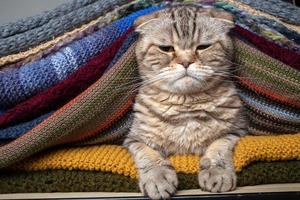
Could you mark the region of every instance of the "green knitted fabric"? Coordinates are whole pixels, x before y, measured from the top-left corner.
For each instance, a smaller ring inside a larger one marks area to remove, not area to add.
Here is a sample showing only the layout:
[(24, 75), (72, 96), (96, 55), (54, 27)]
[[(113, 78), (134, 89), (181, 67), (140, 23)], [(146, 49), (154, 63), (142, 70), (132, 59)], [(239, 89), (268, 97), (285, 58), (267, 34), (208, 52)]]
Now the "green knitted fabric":
[[(44, 170), (46, 171), (24, 172), (10, 172), (0, 173), (0, 193), (11, 193), (34, 192), (139, 192), (137, 181), (128, 177), (112, 173), (93, 171), (80, 171), (76, 170), (72, 171), (64, 170)], [(300, 161), (279, 161), (277, 162), (259, 162), (251, 165), (238, 174), (238, 186), (280, 183), (291, 183), (300, 182)], [(197, 174), (188, 174), (178, 173), (179, 185), (178, 190), (199, 188), (197, 178)]]

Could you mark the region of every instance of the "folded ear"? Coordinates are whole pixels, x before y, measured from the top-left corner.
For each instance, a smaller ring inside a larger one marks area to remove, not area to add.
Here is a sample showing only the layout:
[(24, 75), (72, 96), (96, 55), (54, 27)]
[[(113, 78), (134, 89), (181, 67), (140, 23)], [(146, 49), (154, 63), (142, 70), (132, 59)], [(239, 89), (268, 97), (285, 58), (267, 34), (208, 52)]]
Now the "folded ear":
[(146, 15), (138, 17), (135, 21), (134, 24), (135, 31), (140, 32), (146, 24), (150, 23), (156, 20), (159, 16), (160, 12), (159, 11)]
[(213, 9), (212, 8), (210, 12), (212, 17), (222, 19), (220, 20), (225, 20), (233, 23), (234, 19), (233, 15), (231, 13), (221, 10)]
[(223, 21), (228, 29), (230, 29), (234, 27), (234, 16), (230, 13), (222, 10), (212, 9), (211, 9), (209, 13), (210, 13), (211, 17), (216, 18), (219, 20)]

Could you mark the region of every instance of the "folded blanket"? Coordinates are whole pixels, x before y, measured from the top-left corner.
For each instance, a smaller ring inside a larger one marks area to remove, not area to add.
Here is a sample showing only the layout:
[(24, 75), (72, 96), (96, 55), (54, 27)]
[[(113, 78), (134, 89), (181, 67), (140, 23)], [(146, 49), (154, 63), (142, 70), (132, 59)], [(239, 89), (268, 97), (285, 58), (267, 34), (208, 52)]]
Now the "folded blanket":
[(45, 89), (49, 88), (60, 81), (65, 79), (93, 56), (104, 48), (112, 43), (115, 39), (119, 37), (130, 28), (137, 17), (154, 11), (160, 9), (160, 7), (154, 6), (144, 10), (141, 10), (126, 17), (116, 21), (96, 32), (85, 37), (80, 40), (76, 41), (61, 49), (53, 55), (27, 65), (23, 66), (19, 69), (13, 69), (3, 73), (0, 73), (0, 109), (9, 107), (30, 97)]
[(112, 0), (108, 1), (98, 0), (93, 3), (80, 8), (73, 9), (70, 13), (51, 19), (46, 23), (39, 27), (34, 28), (27, 31), (23, 33), (0, 39), (0, 56), (9, 55), (7, 54), (15, 53), (26, 50), (42, 42), (47, 41), (68, 31), (98, 17), (111, 10), (115, 8), (113, 7), (119, 6), (129, 1), (124, 0)]
[[(98, 171), (74, 170), (41, 170), (43, 171), (24, 172), (20, 171), (6, 172), (0, 175), (0, 193), (27, 193), (32, 192), (36, 193), (45, 192), (139, 192), (138, 183), (136, 179), (114, 173)], [(279, 161), (275, 162), (258, 162), (250, 165), (237, 174), (237, 186), (244, 186), (264, 184), (285, 183), (293, 183), (300, 182), (300, 161)], [(197, 173), (190, 174), (184, 173), (178, 173), (179, 185), (178, 190), (197, 189), (199, 188), (197, 177)]]
[(126, 15), (131, 12), (134, 12), (140, 9), (151, 6), (151, 0), (147, 0), (139, 1), (141, 0), (136, 0), (118, 7), (102, 16), (92, 21), (87, 24), (82, 25), (82, 26), (55, 38), (47, 42), (40, 44), (37, 46), (26, 51), (15, 54), (5, 56), (0, 58), (0, 70), (5, 70), (9, 68), (22, 66), (27, 63), (35, 61), (42, 58), (68, 44), (75, 40), (77, 40), (81, 38), (98, 30), (104, 26)]
[(96, 0), (73, 0), (71, 1), (63, 4), (59, 6), (52, 10), (46, 11), (38, 15), (33, 16), (18, 20), (18, 21), (5, 24), (0, 26), (0, 38), (4, 38), (17, 34), (22, 33), (29, 30), (43, 25), (49, 22), (49, 20), (62, 16), (75, 10), (95, 2)]

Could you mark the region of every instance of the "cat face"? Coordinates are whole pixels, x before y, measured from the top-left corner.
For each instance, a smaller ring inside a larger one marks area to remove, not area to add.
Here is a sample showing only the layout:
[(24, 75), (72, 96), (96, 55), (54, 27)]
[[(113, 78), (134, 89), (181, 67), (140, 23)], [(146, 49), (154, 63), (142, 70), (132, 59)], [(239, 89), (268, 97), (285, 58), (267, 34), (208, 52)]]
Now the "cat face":
[(139, 70), (145, 84), (151, 84), (164, 90), (174, 93), (180, 93), (184, 94), (200, 92), (216, 84), (226, 76), (229, 68), (233, 50), (231, 40), (227, 33), (233, 25), (231, 16), (227, 13), (210, 9), (206, 9), (190, 6), (177, 6), (138, 19), (136, 31), (140, 32), (140, 37), (136, 49), (136, 53), (139, 64)]

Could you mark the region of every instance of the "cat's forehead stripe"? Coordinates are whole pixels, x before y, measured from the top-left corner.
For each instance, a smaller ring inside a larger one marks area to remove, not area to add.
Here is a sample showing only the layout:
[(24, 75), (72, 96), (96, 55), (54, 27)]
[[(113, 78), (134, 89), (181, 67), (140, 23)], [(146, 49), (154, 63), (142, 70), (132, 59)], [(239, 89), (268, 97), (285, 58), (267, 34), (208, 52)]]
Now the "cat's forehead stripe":
[[(176, 35), (178, 39), (178, 40), (189, 39), (185, 41), (192, 42), (193, 42), (193, 38), (197, 38), (198, 37), (196, 32), (197, 28), (197, 22), (196, 24), (197, 15), (198, 17), (197, 12), (200, 10), (199, 7), (174, 7), (170, 9), (171, 17), (172, 22), (173, 20), (173, 28)], [(191, 44), (185, 44), (184, 42), (183, 46), (188, 46)]]

